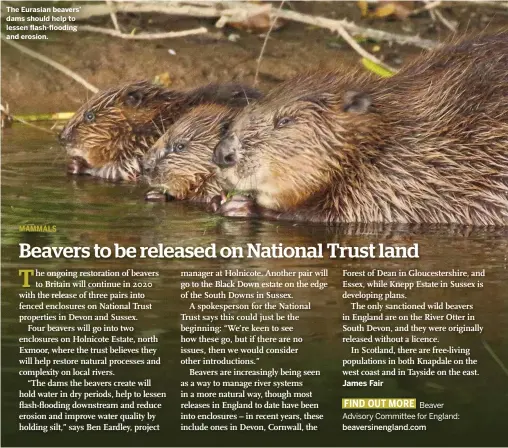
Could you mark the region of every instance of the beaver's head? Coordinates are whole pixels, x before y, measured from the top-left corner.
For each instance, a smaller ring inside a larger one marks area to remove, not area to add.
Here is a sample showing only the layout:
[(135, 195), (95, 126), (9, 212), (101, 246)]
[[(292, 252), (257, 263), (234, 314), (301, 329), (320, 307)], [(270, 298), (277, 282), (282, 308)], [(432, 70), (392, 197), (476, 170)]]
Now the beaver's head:
[(226, 129), (236, 114), (236, 110), (225, 106), (213, 104), (205, 104), (195, 108), (181, 118), (160, 138), (143, 159), (143, 171), (145, 178), (151, 186), (162, 189), (168, 198), (198, 200), (208, 201), (215, 195), (220, 194), (220, 188), (215, 177), (217, 167), (211, 162), (213, 150), (225, 133)]
[(84, 104), (67, 124), (60, 135), (60, 140), (70, 156), (83, 159), (90, 168), (100, 168), (110, 163), (128, 164), (130, 160), (140, 158), (163, 132), (164, 120), (161, 114), (166, 106), (176, 99), (176, 94), (169, 90), (146, 81), (142, 81), (103, 91), (97, 94)]
[(322, 190), (330, 182), (333, 171), (347, 169), (347, 152), (354, 151), (346, 135), (357, 132), (356, 126), (360, 127), (371, 105), (370, 95), (353, 89), (358, 80), (347, 80), (339, 73), (310, 73), (284, 82), (267, 94), (265, 98), (244, 109), (233, 121), (226, 135), (215, 149), (213, 160), (221, 168), (220, 175), (230, 188), (256, 193), (258, 204), (273, 209), (282, 209), (294, 207), (306, 200), (309, 196)]

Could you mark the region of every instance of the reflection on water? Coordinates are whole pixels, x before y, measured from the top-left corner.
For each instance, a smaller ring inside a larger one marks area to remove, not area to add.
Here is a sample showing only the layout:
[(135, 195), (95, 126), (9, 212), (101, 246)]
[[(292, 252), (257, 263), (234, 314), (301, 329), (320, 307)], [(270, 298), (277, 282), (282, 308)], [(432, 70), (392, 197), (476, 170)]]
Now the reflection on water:
[[(340, 405), (342, 396), (415, 397), (421, 400), (444, 402), (446, 412), (461, 412), (461, 420), (451, 423), (430, 423), (427, 433), (419, 433), (410, 445), (503, 445), (508, 401), (508, 379), (481, 341), (485, 340), (503, 363), (508, 364), (507, 257), (508, 238), (505, 231), (442, 227), (422, 228), (364, 226), (331, 228), (323, 226), (273, 222), (250, 222), (229, 220), (209, 215), (198, 206), (182, 203), (144, 203), (144, 186), (107, 183), (87, 178), (66, 176), (64, 154), (53, 140), (31, 129), (16, 127), (5, 132), (2, 144), (2, 423), (4, 444), (60, 446), (85, 445), (105, 446), (109, 445), (157, 446), (172, 445), (301, 445), (306, 446), (408, 444), (407, 435), (343, 432)], [(77, 269), (141, 269), (161, 271), (146, 299), (154, 304), (153, 309), (139, 312), (135, 326), (137, 336), (158, 335), (162, 365), (149, 371), (124, 369), (116, 374), (121, 379), (141, 379), (152, 376), (154, 390), (168, 391), (168, 399), (158, 419), (163, 431), (141, 437), (102, 433), (78, 436), (66, 434), (28, 434), (17, 436), (17, 390), (27, 387), (15, 372), (18, 365), (18, 339), (26, 329), (17, 322), (18, 289), (20, 285), (17, 268), (31, 266), (52, 270)], [(179, 388), (184, 369), (180, 365), (179, 313), (189, 310), (180, 297), (180, 271), (192, 269), (208, 270), (231, 269), (329, 269), (329, 287), (322, 292), (294, 290), (295, 301), (312, 302), (312, 310), (303, 314), (294, 334), (306, 340), (297, 357), (263, 358), (261, 367), (284, 367), (320, 369), (323, 376), (308, 383), (326, 418), (319, 433), (228, 434), (225, 439), (214, 433), (213, 442), (207, 434), (179, 432)], [(481, 335), (443, 333), (441, 344), (468, 346), (478, 360), (482, 375), (476, 378), (387, 378), (379, 390), (342, 389), (341, 360), (349, 354), (349, 347), (341, 343), (341, 316), (351, 310), (343, 296), (342, 269), (406, 270), (416, 267), (422, 270), (457, 269), (486, 271), (485, 288), (455, 291), (450, 289), (429, 292), (422, 289), (411, 292), (409, 302), (438, 301), (474, 303), (477, 322), (486, 328)], [(381, 241), (390, 244), (409, 244), (419, 242), (420, 260), (300, 260), (296, 259), (190, 260), (17, 260), (18, 242), (41, 246), (110, 245), (114, 242), (124, 246), (181, 245), (241, 245), (253, 243), (305, 246), (334, 242), (359, 246)], [(56, 233), (19, 233), (18, 226), (24, 224), (57, 225)]]

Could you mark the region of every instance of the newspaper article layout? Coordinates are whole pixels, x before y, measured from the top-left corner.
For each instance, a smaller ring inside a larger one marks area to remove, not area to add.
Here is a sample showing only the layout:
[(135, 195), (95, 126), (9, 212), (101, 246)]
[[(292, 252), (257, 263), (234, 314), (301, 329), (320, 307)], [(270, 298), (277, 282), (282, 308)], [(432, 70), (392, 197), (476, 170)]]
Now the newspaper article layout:
[(221, 2), (193, 1), (1, 1), (1, 200), (2, 204), (1, 303), (1, 446), (23, 447), (194, 446), (506, 446), (508, 414), (508, 15), (505, 2), (377, 1)]

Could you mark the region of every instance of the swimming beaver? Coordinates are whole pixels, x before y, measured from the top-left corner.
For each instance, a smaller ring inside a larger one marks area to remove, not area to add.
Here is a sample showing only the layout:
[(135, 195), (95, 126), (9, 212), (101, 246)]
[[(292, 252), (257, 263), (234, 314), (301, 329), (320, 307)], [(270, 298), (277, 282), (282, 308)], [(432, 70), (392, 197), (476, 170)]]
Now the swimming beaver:
[(508, 225), (508, 32), (490, 36), (482, 36), (448, 45), (421, 56), (391, 78), (377, 79), (356, 73), (346, 76), (336, 73), (314, 73), (301, 75), (278, 86), (258, 102), (241, 111), (214, 152), (214, 161), (222, 168), (221, 174), (231, 188), (254, 192), (257, 203), (239, 196), (220, 206), (219, 212), (227, 216), (254, 217), (321, 222), (446, 223), (473, 225)]
[(155, 189), (150, 191), (145, 195), (147, 200), (187, 199), (193, 201), (208, 202), (222, 191), (216, 176), (216, 167), (211, 161), (214, 148), (224, 134), (227, 127), (237, 113), (239, 109), (217, 104), (207, 104), (198, 106), (179, 119), (156, 143), (145, 156), (142, 162), (142, 170), (145, 180)]
[(188, 91), (171, 90), (147, 81), (141, 81), (100, 92), (82, 106), (68, 123), (60, 135), (60, 140), (64, 144), (69, 155), (73, 157), (68, 169), (71, 174), (86, 174), (113, 180), (132, 180), (138, 177), (140, 166), (140, 159), (170, 125), (190, 108), (199, 104), (211, 102), (236, 106), (244, 106), (252, 99), (258, 98), (260, 94), (258, 90), (235, 83), (223, 84), (211, 84)]

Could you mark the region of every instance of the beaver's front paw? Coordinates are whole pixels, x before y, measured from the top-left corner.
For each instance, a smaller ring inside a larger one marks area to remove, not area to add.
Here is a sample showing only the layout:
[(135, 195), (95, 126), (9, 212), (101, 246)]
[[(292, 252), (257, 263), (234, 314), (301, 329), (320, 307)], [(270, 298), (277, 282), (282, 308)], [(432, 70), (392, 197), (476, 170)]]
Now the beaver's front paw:
[(214, 213), (218, 211), (222, 204), (224, 204), (227, 200), (225, 192), (221, 192), (221, 194), (213, 197), (212, 198), (209, 203), (208, 208), (212, 213)]
[(217, 212), (220, 207), (222, 203), (222, 200), (221, 195), (215, 195), (210, 201), (208, 205), (208, 210), (213, 213)]
[(161, 201), (166, 201), (168, 200), (167, 195), (163, 192), (159, 190), (154, 189), (149, 191), (145, 194), (145, 200), (148, 201), (154, 202)]
[(223, 216), (231, 217), (244, 218), (252, 218), (259, 217), (258, 208), (254, 200), (248, 197), (239, 195), (235, 195), (227, 201), (222, 204), (217, 210), (217, 213)]
[(87, 162), (83, 159), (79, 157), (73, 157), (67, 166), (67, 171), (69, 174), (80, 175), (86, 175), (90, 174), (90, 167)]

